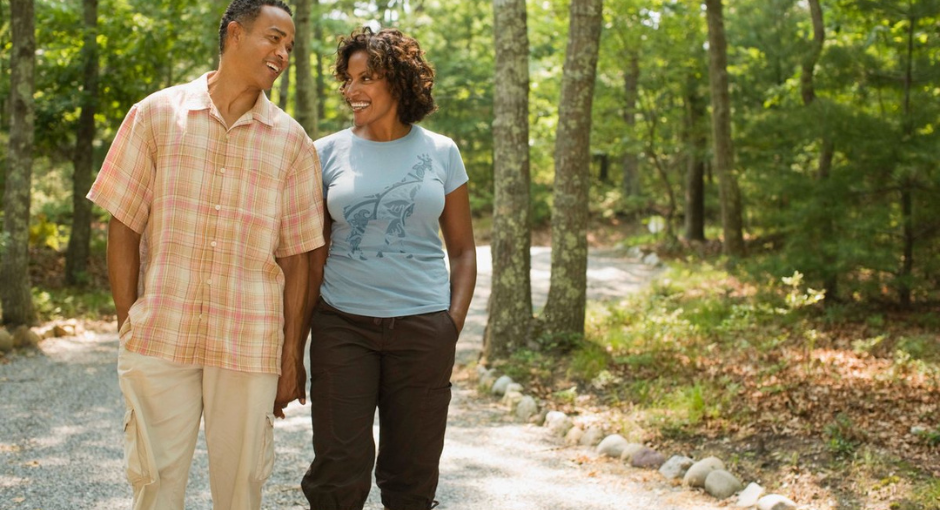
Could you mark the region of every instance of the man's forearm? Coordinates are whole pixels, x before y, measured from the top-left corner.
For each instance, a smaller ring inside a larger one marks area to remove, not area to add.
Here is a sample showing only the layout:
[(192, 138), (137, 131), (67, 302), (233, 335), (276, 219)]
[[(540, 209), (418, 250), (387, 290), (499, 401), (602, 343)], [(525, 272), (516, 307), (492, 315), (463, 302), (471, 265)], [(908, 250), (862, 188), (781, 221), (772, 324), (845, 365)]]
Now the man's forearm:
[(283, 258), (278, 258), (277, 262), (283, 271), (285, 279), (284, 296), (284, 318), (285, 322), (284, 357), (291, 357), (301, 356), (306, 337), (306, 333), (303, 328), (306, 321), (304, 316), (307, 311), (307, 299), (309, 271), (309, 265), (308, 252)]
[(138, 297), (137, 293), (140, 268), (140, 256), (139, 251), (141, 236), (120, 221), (112, 217), (109, 223), (108, 233), (107, 256), (108, 274), (113, 299), (117, 315), (119, 331), (127, 317), (129, 310)]

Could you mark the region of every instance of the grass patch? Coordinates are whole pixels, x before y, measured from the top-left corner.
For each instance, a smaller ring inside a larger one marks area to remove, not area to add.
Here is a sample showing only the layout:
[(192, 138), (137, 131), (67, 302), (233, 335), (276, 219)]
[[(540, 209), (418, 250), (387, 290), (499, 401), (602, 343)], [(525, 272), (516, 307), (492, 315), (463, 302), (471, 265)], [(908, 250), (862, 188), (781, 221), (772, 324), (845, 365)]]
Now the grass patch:
[(33, 288), (33, 298), (37, 313), (41, 322), (74, 318), (96, 320), (112, 316), (116, 314), (110, 291), (90, 288), (86, 289), (64, 288), (42, 290)]
[[(542, 397), (562, 407), (598, 405), (620, 415), (666, 452), (702, 455), (713, 452), (734, 463), (754, 479), (787, 480), (785, 492), (807, 504), (823, 498), (840, 501), (843, 508), (889, 509), (891, 502), (922, 508), (938, 508), (940, 461), (940, 349), (933, 315), (922, 310), (905, 315), (893, 310), (866, 309), (850, 303), (823, 309), (821, 293), (807, 286), (799, 273), (780, 279), (761, 278), (733, 272), (706, 261), (673, 262), (667, 272), (644, 291), (613, 303), (589, 303), (585, 338), (566, 339), (564, 352), (547, 348), (515, 354), (505, 371), (515, 370)], [(908, 432), (917, 424), (919, 434)]]

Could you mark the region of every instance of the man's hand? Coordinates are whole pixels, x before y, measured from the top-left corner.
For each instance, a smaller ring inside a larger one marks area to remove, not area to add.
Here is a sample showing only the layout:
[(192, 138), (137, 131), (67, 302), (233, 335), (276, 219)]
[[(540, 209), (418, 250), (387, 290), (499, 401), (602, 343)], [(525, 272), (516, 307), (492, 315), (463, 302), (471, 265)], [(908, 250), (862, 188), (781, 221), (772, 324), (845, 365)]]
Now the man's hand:
[(304, 358), (304, 351), (307, 335), (305, 315), (308, 311), (307, 299), (309, 272), (309, 257), (308, 252), (296, 255), (275, 259), (283, 272), (285, 280), (284, 295), (284, 342), (281, 357), (281, 374), (278, 381), (278, 386), (273, 412), (276, 417), (284, 418), (284, 409), (292, 400), (300, 400), (301, 404), (305, 404), (305, 393), (306, 373), (303, 362)]
[(277, 393), (274, 405), (274, 415), (279, 418), (285, 418), (284, 410), (291, 401), (299, 400), (300, 404), (304, 405), (306, 401), (305, 395), (306, 373), (303, 361), (303, 356), (296, 356), (284, 354), (282, 361), (282, 373), (278, 381)]

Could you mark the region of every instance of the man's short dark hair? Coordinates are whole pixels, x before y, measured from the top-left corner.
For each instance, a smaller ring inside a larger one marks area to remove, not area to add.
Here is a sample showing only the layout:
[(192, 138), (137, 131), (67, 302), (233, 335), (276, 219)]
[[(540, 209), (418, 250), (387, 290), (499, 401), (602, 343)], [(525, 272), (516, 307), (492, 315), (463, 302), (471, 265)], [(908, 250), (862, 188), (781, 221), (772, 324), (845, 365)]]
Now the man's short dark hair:
[(219, 46), (220, 54), (224, 52), (225, 42), (227, 35), (227, 27), (233, 20), (246, 27), (250, 26), (260, 14), (261, 10), (263, 6), (270, 6), (282, 9), (292, 16), (292, 11), (288, 5), (281, 0), (233, 0), (229, 5), (224, 14), (221, 20), (219, 31)]

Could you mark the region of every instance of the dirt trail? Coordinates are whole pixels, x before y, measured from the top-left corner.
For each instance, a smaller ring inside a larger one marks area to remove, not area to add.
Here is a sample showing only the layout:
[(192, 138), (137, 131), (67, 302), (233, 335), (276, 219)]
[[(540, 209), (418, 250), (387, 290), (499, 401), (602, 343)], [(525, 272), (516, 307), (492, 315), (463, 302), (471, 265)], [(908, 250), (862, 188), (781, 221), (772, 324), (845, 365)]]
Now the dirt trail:
[[(42, 343), (43, 355), (15, 357), (10, 363), (0, 364), (0, 509), (48, 510), (73, 509), (113, 510), (130, 508), (130, 491), (123, 478), (121, 460), (123, 452), (120, 425), (124, 411), (115, 373), (117, 339), (114, 333), (48, 340)], [(679, 510), (719, 508), (711, 498), (665, 484), (656, 473), (629, 469), (614, 461), (598, 458), (588, 449), (563, 447), (540, 427), (513, 422), (496, 403), (476, 397), (474, 388), (455, 386), (438, 495), (441, 510), (631, 510), (650, 509)], [(298, 485), (311, 457), (309, 407), (294, 404), (287, 409), (287, 418), (276, 423), (277, 460), (274, 473), (265, 487), (265, 509), (307, 509)], [(611, 252), (591, 252), (589, 267), (589, 293), (592, 299), (617, 298), (646, 284), (656, 271)], [(489, 294), (490, 259), (488, 246), (479, 249), (480, 279), (467, 327), (459, 344), (458, 361), (465, 364), (478, 356), (485, 319), (486, 298)], [(187, 494), (187, 509), (211, 509), (204, 441), (200, 437)], [(536, 307), (543, 306), (549, 278), (550, 256), (548, 248), (533, 248), (533, 290)], [(368, 510), (382, 509), (374, 489), (367, 505)]]

